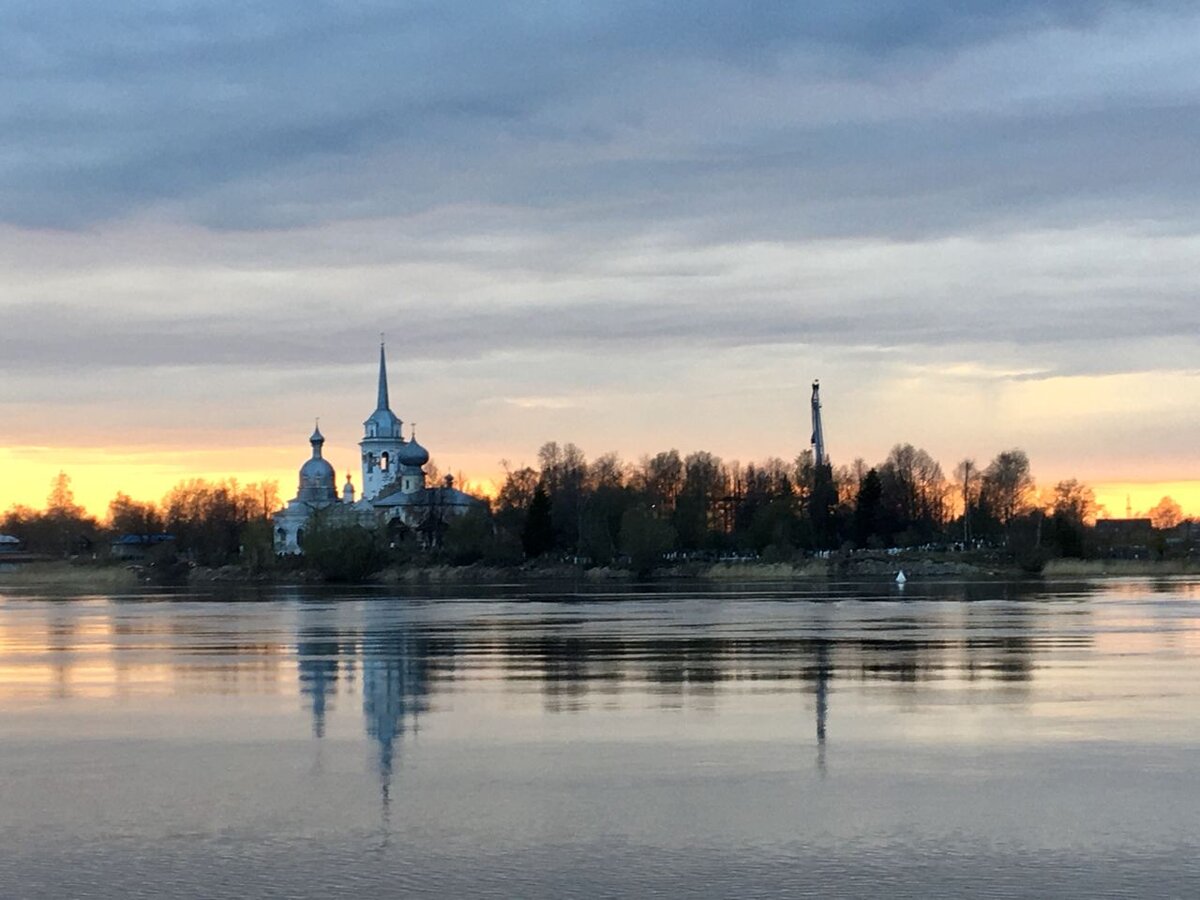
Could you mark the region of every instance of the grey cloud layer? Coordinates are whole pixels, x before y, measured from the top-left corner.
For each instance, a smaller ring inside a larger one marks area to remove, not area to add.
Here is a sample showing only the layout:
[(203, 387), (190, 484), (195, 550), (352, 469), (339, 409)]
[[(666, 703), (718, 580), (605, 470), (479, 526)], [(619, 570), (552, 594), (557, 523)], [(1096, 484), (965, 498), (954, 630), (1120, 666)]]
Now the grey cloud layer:
[[(1200, 332), (1200, 307), (1188, 298), (1183, 302), (1152, 301), (1135, 311), (1098, 304), (1047, 308), (1037, 300), (990, 304), (967, 315), (908, 302), (867, 301), (817, 309), (803, 303), (717, 304), (701, 302), (654, 305), (630, 302), (553, 302), (489, 310), (457, 309), (395, 310), (379, 319), (404, 325), (390, 339), (395, 354), (407, 361), (465, 361), (502, 353), (534, 358), (550, 348), (603, 358), (640, 357), (669, 346), (685, 352), (793, 344), (861, 352), (881, 348), (906, 348), (905, 356), (915, 360), (959, 359), (995, 355), (983, 347), (1008, 344), (1008, 368), (1023, 367), (1028, 371), (980, 373), (977, 377), (1015, 378), (1197, 368), (1188, 336)], [(317, 371), (361, 364), (364, 358), (364, 328), (358, 318), (337, 317), (316, 330), (306, 316), (288, 321), (285, 310), (265, 309), (238, 314), (184, 314), (165, 319), (116, 320), (106, 312), (40, 305), (10, 307), (0, 339), (0, 357), (27, 376), (42, 370), (56, 374), (68, 359), (71, 372), (174, 367), (242, 367)], [(629, 377), (640, 377), (641, 366), (633, 365)]]
[[(375, 332), (387, 329), (398, 376), (427, 380), (426, 408), (470, 400), (489, 434), (506, 435), (518, 407), (530, 434), (586, 439), (589, 422), (620, 422), (631, 407), (664, 432), (735, 414), (745, 432), (770, 426), (814, 373), (866, 397), (856, 428), (895, 432), (887, 411), (917, 425), (926, 413), (921, 399), (895, 400), (908, 378), (962, 399), (963, 410), (1052, 375), (1194, 371), (1200, 163), (1200, 13), (1184, 3), (891, 0), (869, 3), (526, 2), (22, 2), (0, 7), (0, 411), (14, 423), (36, 422), (69, 378), (79, 386), (70, 421), (99, 428), (115, 408), (149, 435), (166, 420), (186, 431), (196, 402), (215, 423), (270, 415), (303, 421), (367, 384)], [(1177, 419), (1193, 378), (1163, 375)], [(936, 416), (946, 429), (983, 427), (964, 414)]]
[[(1138, 216), (1156, 207), (1192, 206), (1177, 188), (1195, 176), (1195, 103), (1169, 95), (1112, 102), (1099, 87), (1079, 110), (1062, 112), (1052, 98), (995, 112), (963, 114), (952, 106), (976, 92), (1003, 97), (1002, 87), (966, 71), (943, 107), (907, 109), (929, 84), (973, 51), (1032, 36), (1121, 33), (1131, 25), (1169, 30), (1179, 4), (1057, 2), (958, 3), (896, 0), (871, 4), (763, 2), (750, 4), (639, 3), (235, 3), (7, 4), (0, 20), (0, 122), (8, 143), (0, 162), (0, 217), (16, 224), (70, 228), (165, 206), (175, 216), (227, 228), (258, 228), (425, 210), (459, 202), (554, 210), (567, 228), (608, 218), (634, 230), (653, 220), (684, 221), (696, 228), (781, 235), (931, 231), (1102, 197)], [(788, 110), (792, 97), (817, 97)], [(821, 111), (823, 93), (836, 103)]]

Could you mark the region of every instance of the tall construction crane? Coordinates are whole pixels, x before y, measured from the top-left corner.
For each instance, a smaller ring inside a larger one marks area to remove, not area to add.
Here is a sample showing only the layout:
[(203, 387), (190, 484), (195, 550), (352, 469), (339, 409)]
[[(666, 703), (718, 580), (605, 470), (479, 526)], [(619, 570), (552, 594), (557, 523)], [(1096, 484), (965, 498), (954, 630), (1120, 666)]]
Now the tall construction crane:
[(813, 463), (815, 467), (821, 467), (829, 464), (829, 460), (826, 452), (821, 415), (820, 389), (819, 380), (814, 380), (812, 384), (811, 410), (812, 420), (812, 435), (811, 439), (813, 456)]

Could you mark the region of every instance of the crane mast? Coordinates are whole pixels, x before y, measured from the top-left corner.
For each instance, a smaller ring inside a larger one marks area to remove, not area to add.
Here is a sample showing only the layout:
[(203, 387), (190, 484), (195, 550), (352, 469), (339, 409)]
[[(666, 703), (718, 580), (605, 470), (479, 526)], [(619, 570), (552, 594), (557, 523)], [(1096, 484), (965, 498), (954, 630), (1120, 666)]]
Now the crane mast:
[(812, 422), (812, 435), (811, 439), (813, 456), (813, 464), (817, 467), (828, 465), (828, 457), (826, 452), (821, 415), (820, 387), (819, 380), (814, 380), (812, 386), (811, 408)]

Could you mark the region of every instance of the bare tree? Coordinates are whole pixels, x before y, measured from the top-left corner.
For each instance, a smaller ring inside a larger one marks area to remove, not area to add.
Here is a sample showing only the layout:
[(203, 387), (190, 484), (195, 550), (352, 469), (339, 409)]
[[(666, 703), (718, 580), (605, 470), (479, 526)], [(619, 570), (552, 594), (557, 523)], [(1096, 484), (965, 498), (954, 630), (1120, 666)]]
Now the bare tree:
[(593, 461), (589, 468), (589, 489), (594, 491), (603, 488), (622, 488), (627, 480), (627, 467), (620, 459), (617, 453), (610, 452), (600, 456)]
[(939, 463), (926, 451), (909, 444), (896, 444), (887, 459), (878, 469), (883, 491), (883, 506), (898, 530), (915, 529), (928, 537), (944, 525), (947, 512), (948, 487)]
[(1059, 481), (1053, 490), (1052, 513), (1076, 525), (1092, 525), (1095, 521), (1097, 509), (1094, 492), (1090, 486), (1075, 479)]
[(1157, 529), (1169, 529), (1178, 526), (1183, 520), (1183, 514), (1181, 505), (1168, 496), (1164, 496), (1155, 507), (1150, 510), (1149, 515), (1153, 527)]
[(635, 479), (636, 485), (645, 495), (649, 503), (661, 511), (669, 512), (673, 509), (684, 482), (684, 466), (677, 449), (659, 453), (651, 458), (643, 458)]
[(957, 464), (954, 475), (959, 499), (962, 504), (963, 532), (964, 544), (969, 544), (973, 537), (971, 521), (973, 509), (978, 505), (981, 476), (979, 469), (974, 459), (965, 458)]
[(1014, 519), (1031, 510), (1035, 487), (1027, 455), (1021, 449), (1012, 449), (998, 454), (983, 472), (980, 493), (981, 501), (1001, 525), (1006, 526)]

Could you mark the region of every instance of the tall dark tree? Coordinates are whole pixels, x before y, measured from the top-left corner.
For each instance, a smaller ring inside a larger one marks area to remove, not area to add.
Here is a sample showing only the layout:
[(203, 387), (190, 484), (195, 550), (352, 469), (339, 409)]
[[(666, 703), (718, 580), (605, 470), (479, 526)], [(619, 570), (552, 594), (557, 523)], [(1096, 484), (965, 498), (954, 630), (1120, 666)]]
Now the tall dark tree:
[(504, 463), (506, 476), (495, 502), (497, 527), (518, 538), (523, 531), (531, 502), (538, 484), (538, 471), (528, 466), (513, 470), (509, 469), (507, 463)]
[(882, 544), (890, 543), (890, 535), (883, 533), (882, 512), (883, 489), (878, 471), (872, 467), (864, 476), (860, 485), (853, 514), (853, 540), (858, 547), (863, 548), (870, 546), (874, 542)]
[(648, 506), (657, 512), (669, 512), (674, 509), (675, 502), (684, 484), (684, 463), (676, 449), (656, 454), (653, 458), (644, 458), (635, 478), (635, 486), (642, 494)]
[(954, 475), (958, 498), (962, 505), (961, 537), (964, 545), (969, 545), (974, 538), (976, 513), (979, 503), (981, 473), (974, 459), (964, 458), (956, 467)]
[(812, 475), (813, 479), (808, 501), (808, 513), (813, 535), (818, 549), (833, 549), (838, 543), (835, 522), (835, 513), (838, 497), (831, 466), (827, 464), (813, 466)]
[(675, 538), (674, 532), (668, 523), (659, 518), (653, 510), (641, 505), (635, 505), (626, 510), (622, 517), (620, 536), (620, 547), (630, 560), (630, 566), (639, 574), (647, 574), (662, 561), (663, 555), (672, 548)]
[(578, 547), (584, 496), (588, 483), (588, 467), (584, 453), (573, 442), (561, 446), (554, 442), (548, 442), (539, 450), (540, 482), (549, 498), (551, 506), (551, 516), (554, 528), (554, 543), (557, 548), (565, 550)]
[(1048, 526), (1049, 550), (1057, 556), (1081, 558), (1086, 556), (1089, 526), (1094, 522), (1096, 507), (1094, 492), (1089, 486), (1074, 479), (1057, 482), (1054, 491), (1054, 499)]
[[(1014, 449), (999, 453), (986, 468), (981, 476), (979, 504), (984, 526), (991, 521), (990, 532), (994, 538), (1002, 539), (1005, 545), (1012, 548), (1013, 528), (1014, 523), (1034, 510), (1033, 502), (1035, 486), (1028, 457), (1022, 450)], [(1019, 543), (1028, 544), (1028, 538), (1023, 532)]]
[(986, 468), (982, 476), (980, 489), (981, 501), (1001, 525), (1006, 525), (1016, 517), (1030, 511), (1034, 487), (1028, 456), (1022, 450), (1014, 449), (999, 453)]
[(551, 502), (544, 486), (539, 483), (530, 503), (522, 534), (522, 546), (527, 557), (536, 558), (553, 549), (555, 536), (551, 510)]
[(882, 502), (885, 529), (893, 535), (893, 540), (903, 544), (912, 544), (928, 540), (941, 531), (945, 523), (948, 490), (940, 465), (924, 450), (909, 444), (896, 444), (878, 471), (883, 491)]
[(684, 481), (677, 498), (671, 520), (676, 530), (680, 547), (686, 550), (697, 550), (709, 544), (711, 532), (715, 523), (718, 501), (728, 493), (727, 475), (720, 459), (710, 453), (699, 451), (688, 455), (684, 461)]

